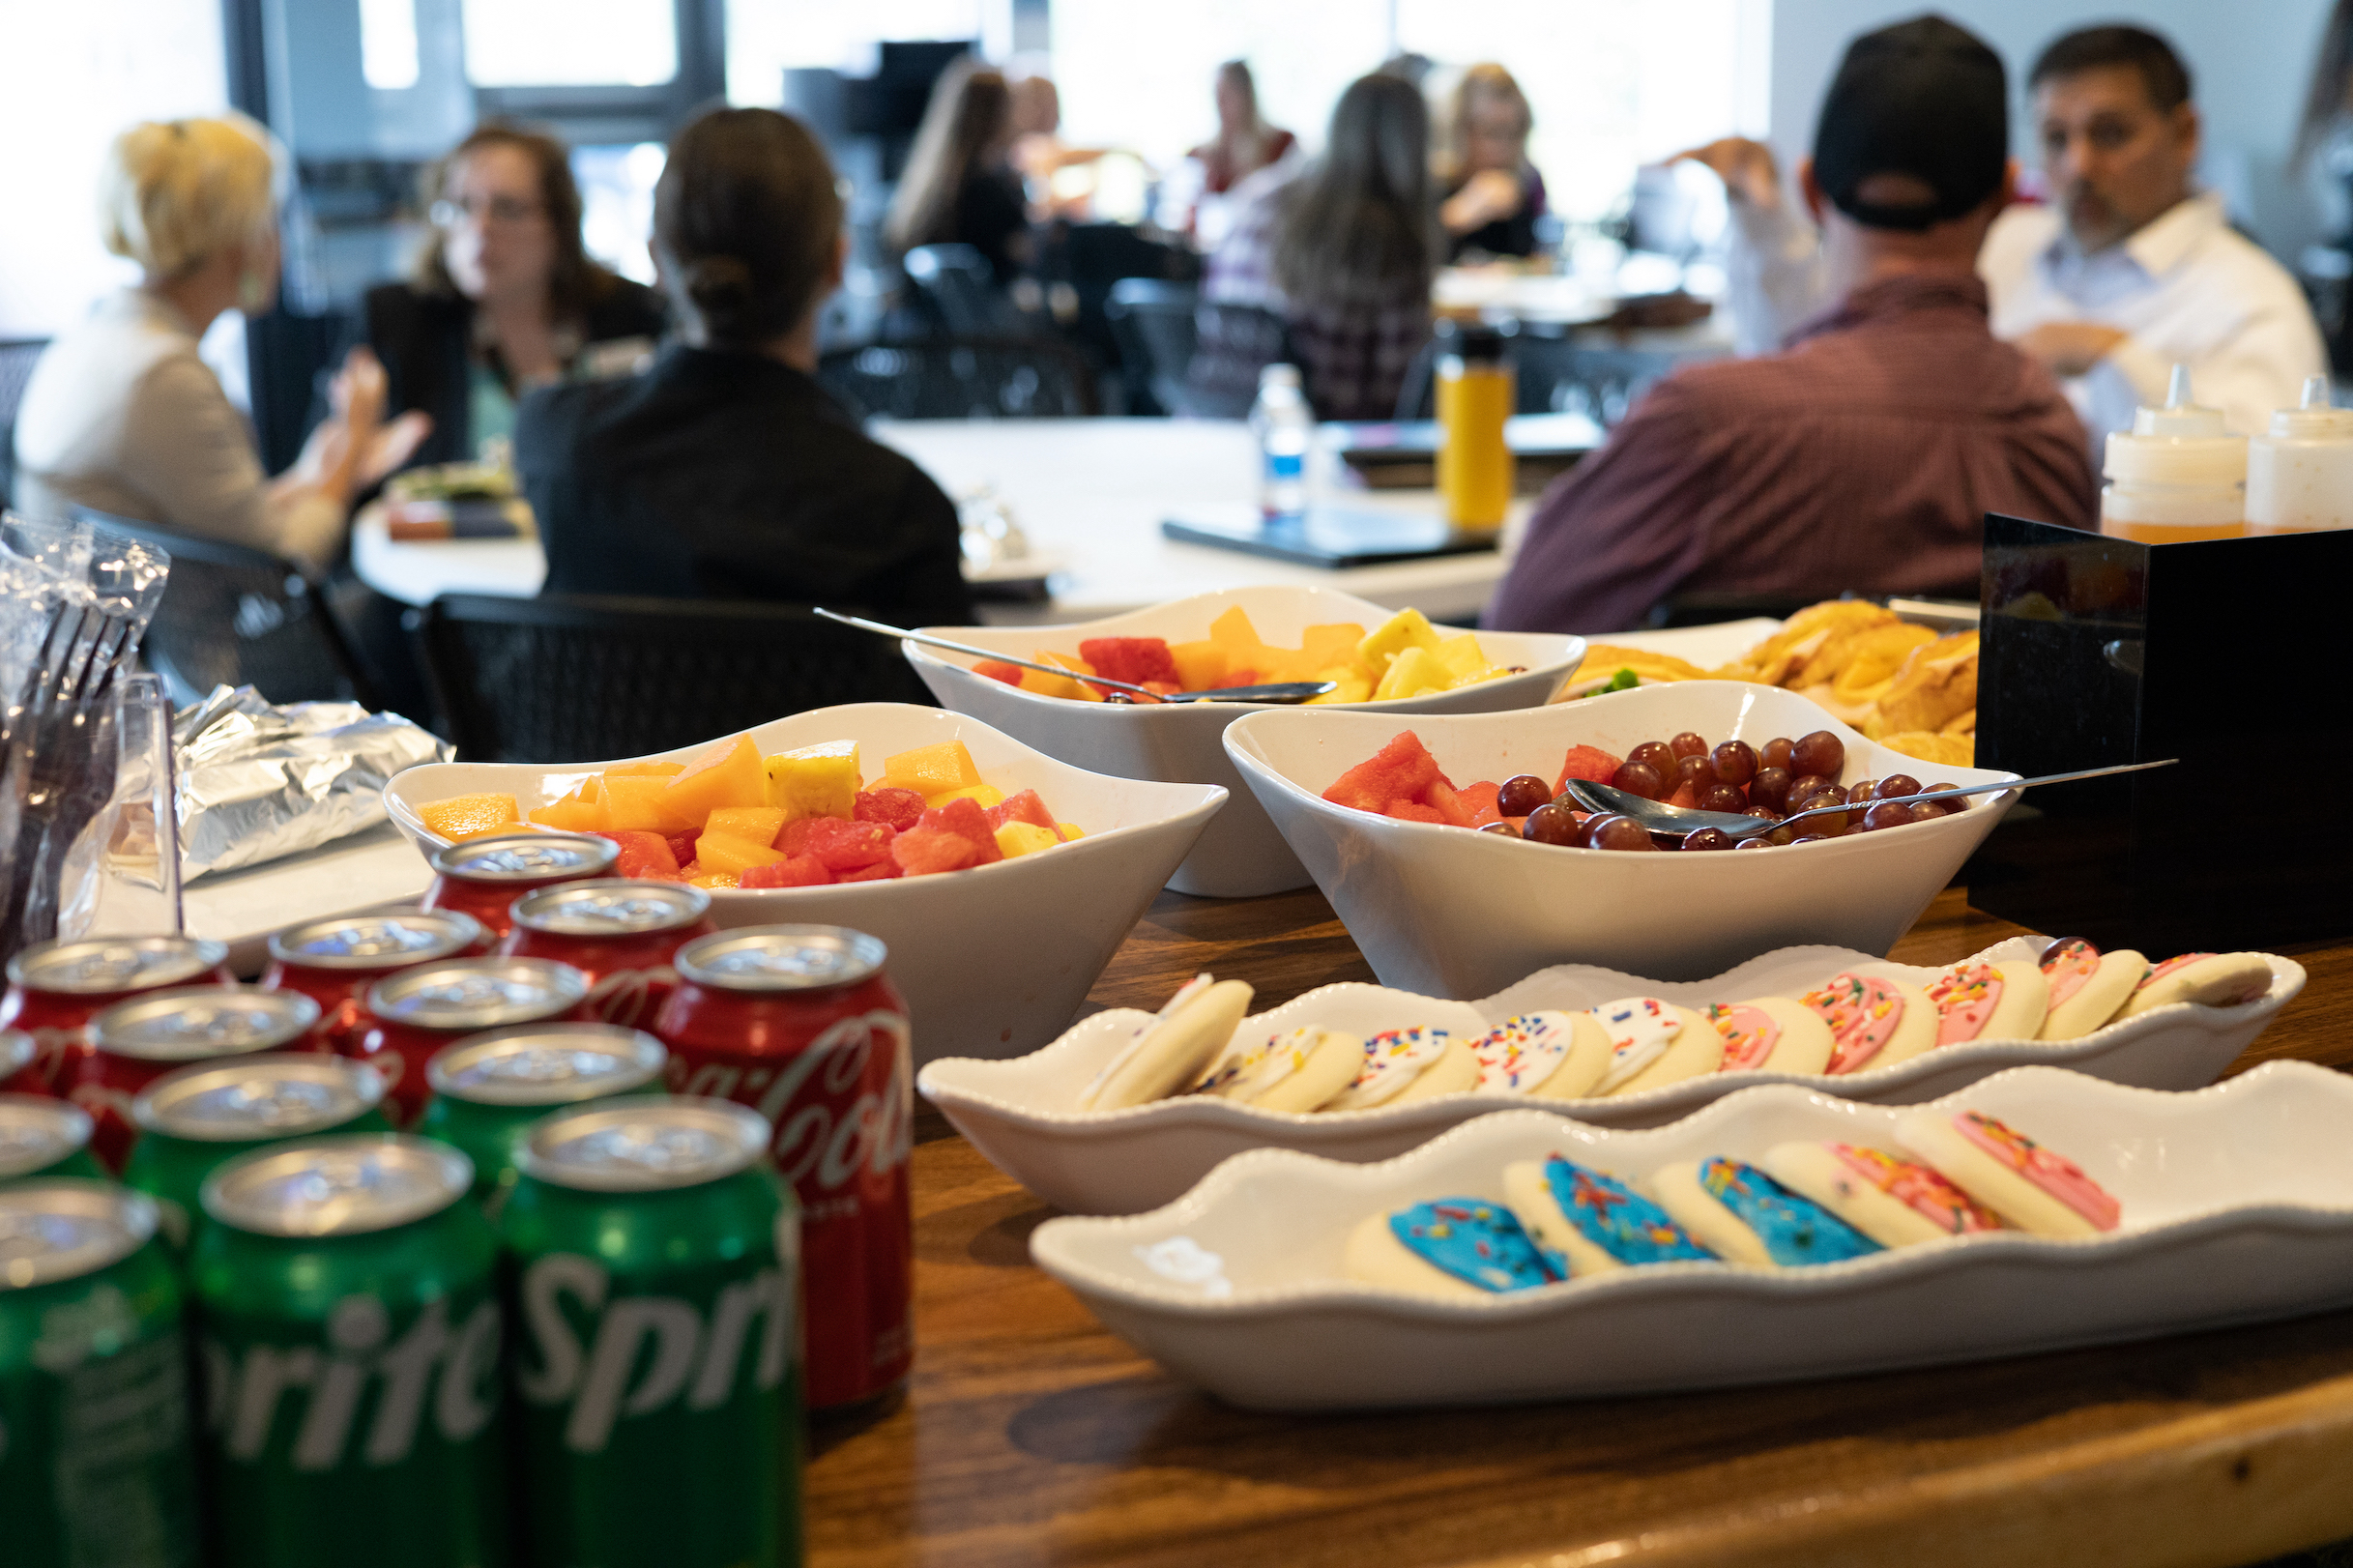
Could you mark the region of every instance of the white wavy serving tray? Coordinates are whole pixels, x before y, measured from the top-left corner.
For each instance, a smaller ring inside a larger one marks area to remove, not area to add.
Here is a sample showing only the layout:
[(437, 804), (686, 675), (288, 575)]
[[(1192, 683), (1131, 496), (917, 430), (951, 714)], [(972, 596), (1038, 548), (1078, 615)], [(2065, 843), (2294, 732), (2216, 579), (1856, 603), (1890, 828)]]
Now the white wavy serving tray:
[(1713, 1153), (1751, 1159), (1785, 1139), (1833, 1139), (1891, 1147), (1896, 1111), (1782, 1085), (1744, 1089), (1665, 1129), (1602, 1129), (1532, 1109), (1484, 1117), (1393, 1161), (1357, 1166), (1267, 1148), (1226, 1161), (1180, 1202), (1130, 1218), (1056, 1218), (1032, 1234), (1032, 1256), (1117, 1333), (1180, 1378), (1240, 1407), (1292, 1410), (1527, 1402), (1789, 1380), (1996, 1357), (2296, 1315), (2353, 1302), (2353, 1079), (2306, 1062), (2282, 1060), (2193, 1094), (2163, 1094), (2039, 1065), (1999, 1073), (1933, 1104), (1992, 1114), (2076, 1160), (2123, 1204), (2120, 1230), (2093, 1239), (2051, 1240), (2010, 1232), (1948, 1238), (1820, 1267), (1768, 1271), (1710, 1262), (1660, 1264), (1484, 1299), (1425, 1297), (1343, 1277), (1342, 1240), (1363, 1216), (1439, 1197), (1501, 1200), (1503, 1165), (1555, 1151), (1625, 1178)]
[[(1229, 1157), (1256, 1147), (1285, 1147), (1358, 1164), (1391, 1158), (1476, 1116), (1532, 1105), (1597, 1125), (1642, 1128), (1670, 1122), (1722, 1097), (1757, 1085), (1789, 1084), (1873, 1104), (1912, 1104), (1933, 1099), (2013, 1066), (2053, 1064), (2120, 1084), (2169, 1090), (2210, 1085), (2305, 985), (2306, 971), (2291, 959), (2267, 955), (2274, 976), (2264, 997), (2225, 1008), (2185, 1003), (2160, 1008), (2070, 1042), (1981, 1042), (1939, 1048), (1897, 1065), (1839, 1076), (1757, 1072), (1720, 1074), (1619, 1097), (1541, 1101), (1521, 1093), (1472, 1092), (1363, 1111), (1303, 1114), (1269, 1111), (1212, 1096), (1184, 1095), (1110, 1113), (1078, 1110), (1078, 1095), (1148, 1014), (1116, 1008), (1085, 1018), (1040, 1051), (1012, 1060), (942, 1059), (922, 1069), (917, 1087), (992, 1163), (1047, 1203), (1073, 1214), (1128, 1214), (1170, 1202)], [(1900, 964), (1841, 947), (1797, 946), (1767, 953), (1706, 981), (1666, 983), (1581, 964), (1548, 968), (1479, 1002), (1450, 1002), (1356, 982), (1324, 986), (1243, 1022), (1241, 1031), (1277, 1034), (1310, 1022), (1362, 1035), (1418, 1024), (1479, 1034), (1513, 1015), (1544, 1007), (1576, 1011), (1633, 995), (1655, 996), (1691, 1007), (1770, 995), (1797, 998), (1845, 969), (1925, 985), (1944, 970)], [(2017, 937), (1986, 949), (1968, 962), (2035, 961), (2051, 938)]]

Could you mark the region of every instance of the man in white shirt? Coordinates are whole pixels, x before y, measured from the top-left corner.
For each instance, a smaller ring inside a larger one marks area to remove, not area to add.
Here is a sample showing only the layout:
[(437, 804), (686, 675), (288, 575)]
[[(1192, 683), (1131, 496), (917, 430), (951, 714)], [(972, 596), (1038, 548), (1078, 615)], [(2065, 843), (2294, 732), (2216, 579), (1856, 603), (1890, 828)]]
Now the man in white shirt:
[[(2163, 404), (2172, 364), (2187, 364), (2197, 402), (2222, 409), (2232, 432), (2260, 433), (2274, 409), (2295, 406), (2305, 378), (2328, 369), (2321, 340), (2301, 289), (2277, 261), (2229, 227), (2219, 196), (2192, 189), (2201, 131), (2187, 71), (2164, 40), (2138, 27), (2104, 26), (2065, 35), (2043, 51), (2028, 78), (2050, 204), (2011, 207), (1993, 223), (1977, 263), (1990, 293), (1992, 329), (2061, 377), (2098, 449), (2108, 431), (2130, 428), (2135, 406)], [(1809, 227), (1785, 206), (1771, 152), (1758, 143), (1730, 138), (1686, 154), (1724, 177), (1742, 240), (1732, 258), (1732, 305), (1744, 352), (1767, 349), (1820, 305), (1818, 246)]]

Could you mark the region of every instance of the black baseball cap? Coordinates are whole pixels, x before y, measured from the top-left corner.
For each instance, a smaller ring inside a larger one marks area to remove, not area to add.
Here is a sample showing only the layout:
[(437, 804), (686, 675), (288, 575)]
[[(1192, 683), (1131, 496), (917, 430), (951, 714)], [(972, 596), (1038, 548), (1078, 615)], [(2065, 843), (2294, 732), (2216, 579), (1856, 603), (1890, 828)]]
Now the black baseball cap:
[[(1918, 231), (1972, 212), (1999, 189), (2007, 165), (2009, 138), (2006, 76), (2001, 58), (1976, 36), (1940, 15), (1931, 14), (1857, 37), (1850, 44), (1823, 100), (1814, 148), (1815, 177), (1825, 196), (1845, 214), (1868, 227)], [(1856, 192), (1870, 176), (1900, 173), (1923, 180), (1936, 193), (1930, 203), (1895, 206), (1861, 201)]]

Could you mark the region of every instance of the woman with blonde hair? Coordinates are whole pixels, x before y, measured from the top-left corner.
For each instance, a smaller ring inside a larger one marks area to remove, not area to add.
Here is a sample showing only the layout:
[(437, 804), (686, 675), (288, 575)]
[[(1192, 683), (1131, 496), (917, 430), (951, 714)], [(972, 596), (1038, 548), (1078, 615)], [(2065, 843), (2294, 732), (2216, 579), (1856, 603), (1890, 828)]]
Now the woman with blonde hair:
[(885, 224), (885, 240), (896, 254), (925, 245), (961, 244), (971, 246), (989, 261), (997, 285), (1007, 288), (1034, 256), (1023, 182), (1009, 161), (1017, 131), (1011, 89), (1002, 73), (967, 55), (950, 64), (937, 81)]
[(250, 317), (271, 308), (278, 283), (278, 153), (265, 130), (243, 116), (137, 124), (115, 139), (101, 184), (102, 237), (108, 249), (139, 265), (141, 283), (110, 296), (49, 345), (28, 384), (15, 425), (16, 507), (30, 515), (62, 516), (76, 506), (285, 555), (313, 569), (331, 566), (341, 550), (350, 497), (402, 462), (430, 426), (421, 414), (384, 423), (385, 379), (381, 365), (364, 349), (351, 353), (334, 383), (331, 416), (314, 430), (296, 465), (273, 481), (261, 468), (247, 424), (198, 353), (198, 341), (216, 318), (232, 307)]
[(1268, 125), (1262, 112), (1251, 69), (1245, 60), (1232, 59), (1219, 66), (1213, 86), (1219, 128), (1216, 137), (1187, 154), (1202, 164), (1204, 192), (1220, 196), (1256, 171), (1277, 162), (1296, 145), (1293, 132)]
[(1508, 71), (1498, 63), (1485, 62), (1467, 68), (1453, 93), (1439, 218), (1449, 240), (1450, 260), (1474, 252), (1495, 256), (1527, 257), (1537, 251), (1536, 221), (1546, 210), (1545, 183), (1525, 156), (1533, 116), (1526, 98)]

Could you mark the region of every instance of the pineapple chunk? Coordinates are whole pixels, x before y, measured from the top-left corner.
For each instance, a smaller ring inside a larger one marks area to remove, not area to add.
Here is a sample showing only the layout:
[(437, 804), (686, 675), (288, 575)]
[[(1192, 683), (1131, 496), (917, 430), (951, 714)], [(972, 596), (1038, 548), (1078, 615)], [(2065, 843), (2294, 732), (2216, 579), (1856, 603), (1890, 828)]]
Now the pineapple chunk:
[(1440, 641), (1433, 651), (1456, 683), (1491, 666), (1474, 634), (1466, 632)]
[(1373, 701), (1389, 701), (1449, 688), (1453, 678), (1436, 654), (1426, 648), (1417, 645), (1408, 647), (1396, 656), (1374, 692)]
[(707, 872), (688, 877), (690, 885), (707, 889), (737, 888), (740, 885), (740, 875), (734, 872)]
[(424, 804), (418, 809), (429, 830), (453, 841), (487, 835), (521, 828), (522, 822), (516, 798), (508, 793), (475, 793)]
[(959, 740), (947, 740), (903, 752), (886, 759), (884, 782), (886, 786), (913, 790), (926, 799), (983, 782), (967, 747)]
[(1334, 681), (1336, 684), (1334, 691), (1308, 700), (1308, 705), (1324, 705), (1365, 702), (1371, 700), (1375, 683), (1354, 665), (1336, 667), (1321, 671), (1312, 679)]
[(1357, 657), (1373, 671), (1386, 672), (1394, 659), (1409, 648), (1435, 650), (1440, 641), (1426, 617), (1419, 610), (1408, 609), (1399, 612), (1357, 645)]
[(787, 822), (813, 817), (852, 818), (861, 780), (857, 742), (846, 740), (813, 745), (772, 755), (765, 760), (768, 806), (784, 810)]
[(1064, 822), (1057, 824), (1057, 828), (1060, 836), (1065, 842), (1077, 840), (1085, 836), (1084, 830), (1074, 824)]
[(997, 828), (994, 835), (1000, 851), (1007, 859), (1052, 847), (1060, 841), (1056, 831), (1025, 822), (1009, 822)]

